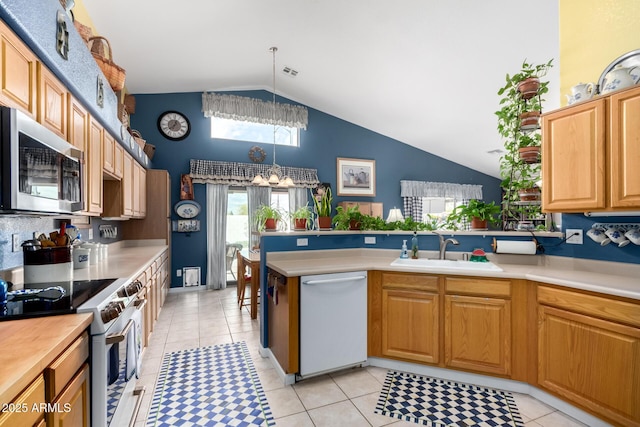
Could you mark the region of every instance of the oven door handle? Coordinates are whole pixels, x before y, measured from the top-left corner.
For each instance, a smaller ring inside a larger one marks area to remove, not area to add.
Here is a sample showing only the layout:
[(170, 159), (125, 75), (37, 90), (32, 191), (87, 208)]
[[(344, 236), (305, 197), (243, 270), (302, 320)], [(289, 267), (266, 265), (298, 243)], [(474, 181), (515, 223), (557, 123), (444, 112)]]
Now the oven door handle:
[(121, 342), (123, 342), (134, 323), (133, 319), (130, 319), (123, 330), (120, 332), (115, 334), (107, 335), (106, 338), (106, 344), (109, 345)]

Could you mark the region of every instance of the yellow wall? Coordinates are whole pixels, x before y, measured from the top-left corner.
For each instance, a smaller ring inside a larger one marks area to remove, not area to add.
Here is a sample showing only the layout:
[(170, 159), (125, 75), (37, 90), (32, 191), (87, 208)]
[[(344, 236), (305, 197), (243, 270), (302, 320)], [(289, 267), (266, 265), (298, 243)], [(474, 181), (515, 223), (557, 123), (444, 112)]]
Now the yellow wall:
[(561, 105), (567, 105), (566, 94), (570, 93), (570, 88), (579, 83), (593, 82), (597, 84), (600, 77), (605, 68), (617, 58), (630, 51), (640, 49), (640, 0), (559, 0), (560, 70), (560, 83)]
[(94, 35), (98, 34), (86, 9), (83, 3), (83, 0), (75, 0), (75, 5), (73, 9), (74, 19), (83, 24), (92, 28)]

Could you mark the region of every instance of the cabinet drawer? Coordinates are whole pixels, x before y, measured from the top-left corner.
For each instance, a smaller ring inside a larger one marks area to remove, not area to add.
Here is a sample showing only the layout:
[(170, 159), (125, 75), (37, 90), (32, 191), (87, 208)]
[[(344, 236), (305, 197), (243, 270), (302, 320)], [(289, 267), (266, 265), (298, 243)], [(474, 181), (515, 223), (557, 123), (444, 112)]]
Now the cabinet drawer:
[(394, 288), (405, 289), (424, 290), (436, 292), (438, 291), (438, 285), (439, 279), (437, 276), (421, 275), (410, 273), (405, 274), (403, 273), (382, 273), (382, 284), (383, 288)]
[(89, 357), (89, 335), (85, 332), (72, 344), (48, 367), (44, 371), (46, 379), (46, 397), (48, 402), (52, 402), (55, 398), (63, 389)]
[[(29, 426), (35, 425), (44, 412), (44, 408), (41, 409), (40, 405), (45, 402), (45, 384), (43, 376), (40, 375), (15, 399), (5, 407), (1, 407), (3, 411), (0, 415), (0, 427)], [(33, 410), (35, 406), (38, 410)]]
[(538, 303), (558, 307), (571, 311), (631, 325), (631, 326), (640, 327), (640, 304), (635, 304), (627, 302), (591, 295), (544, 286), (538, 286)]
[(482, 279), (470, 277), (464, 278), (445, 278), (445, 291), (449, 294), (463, 294), (487, 296), (511, 297), (511, 282), (507, 280), (500, 280)]

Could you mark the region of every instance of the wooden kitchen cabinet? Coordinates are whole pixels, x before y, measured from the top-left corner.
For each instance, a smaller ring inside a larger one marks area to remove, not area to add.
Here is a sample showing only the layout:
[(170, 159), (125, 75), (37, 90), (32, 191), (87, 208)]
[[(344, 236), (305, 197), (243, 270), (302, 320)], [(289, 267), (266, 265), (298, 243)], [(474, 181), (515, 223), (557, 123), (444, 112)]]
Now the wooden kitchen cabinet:
[(87, 202), (85, 215), (94, 216), (99, 216), (103, 210), (103, 154), (102, 149), (104, 129), (95, 119), (91, 117), (89, 125), (89, 135), (87, 149), (85, 153), (85, 174), (87, 178), (86, 198)]
[[(80, 150), (86, 153), (87, 147), (88, 133), (90, 116), (86, 109), (74, 96), (69, 93), (67, 103), (68, 107), (67, 136), (67, 141)], [(83, 188), (86, 188), (86, 183), (83, 181)], [(85, 180), (86, 178), (86, 171), (85, 173)]]
[(37, 120), (43, 125), (65, 140), (67, 140), (67, 110), (68, 92), (65, 86), (39, 61), (37, 65), (38, 75), (38, 111)]
[(545, 212), (620, 211), (640, 208), (640, 170), (637, 166), (640, 155), (640, 87), (636, 87), (564, 108), (543, 116), (542, 127), (542, 178), (544, 185), (542, 207)]
[(124, 174), (124, 147), (116, 141), (114, 147), (114, 163), (113, 161), (114, 169), (113, 173), (116, 179), (121, 180)]
[[(36, 425), (43, 415), (44, 411), (39, 405), (45, 401), (45, 382), (42, 374), (40, 374), (20, 395), (10, 402), (3, 402), (1, 403), (10, 405), (11, 411), (7, 410), (0, 413), (0, 427), (29, 426)], [(32, 410), (35, 404), (39, 410)]]
[(144, 218), (146, 215), (146, 204), (147, 200), (146, 185), (146, 170), (137, 161), (133, 161), (133, 181), (132, 190), (133, 212), (132, 216), (135, 218)]
[(37, 58), (22, 41), (4, 22), (0, 20), (0, 104), (19, 109), (37, 120)]
[(104, 131), (103, 140), (103, 172), (106, 174), (108, 178), (115, 178), (115, 145), (118, 144), (108, 131)]
[(283, 371), (287, 374), (299, 373), (299, 286), (300, 282), (299, 277), (286, 277), (268, 268), (267, 274), (268, 286), (277, 289), (277, 299), (271, 298), (266, 298), (267, 306), (268, 344), (270, 349)]
[(486, 279), (474, 277), (445, 277), (444, 337), (445, 366), (508, 376), (511, 372), (511, 285), (508, 280)]
[(357, 205), (360, 213), (375, 217), (383, 218), (383, 203), (379, 202), (366, 202), (348, 201), (338, 202), (338, 206), (342, 206), (345, 210), (349, 208), (353, 207)]
[(640, 303), (540, 285), (538, 289), (538, 385), (543, 388), (585, 409), (618, 425), (640, 425), (640, 406), (637, 401), (640, 394), (640, 372), (636, 367), (640, 366)]
[(130, 154), (123, 150), (122, 163), (122, 180), (104, 180), (103, 184), (104, 190), (103, 198), (104, 202), (103, 217), (116, 218), (131, 218), (133, 215), (133, 183), (134, 165), (135, 161)]
[(398, 273), (386, 273), (382, 274), (382, 289), (381, 354), (384, 356), (429, 363), (438, 363), (440, 359), (440, 318), (439, 280), (437, 276), (413, 275)]
[(86, 362), (81, 369), (70, 382), (64, 390), (56, 399), (53, 404), (60, 409), (46, 413), (47, 426), (52, 427), (88, 427), (90, 424), (90, 398), (89, 375), (89, 366)]

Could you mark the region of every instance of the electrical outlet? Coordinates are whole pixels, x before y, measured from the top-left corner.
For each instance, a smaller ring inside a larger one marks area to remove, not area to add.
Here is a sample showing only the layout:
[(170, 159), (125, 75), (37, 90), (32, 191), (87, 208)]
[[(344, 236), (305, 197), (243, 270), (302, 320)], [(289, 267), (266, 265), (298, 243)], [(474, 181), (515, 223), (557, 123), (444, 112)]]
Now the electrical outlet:
[(176, 271), (176, 275), (177, 277), (181, 277), (182, 275), (182, 269), (177, 269)]
[(565, 231), (565, 235), (567, 238), (566, 243), (571, 244), (583, 244), (583, 230), (581, 229), (568, 229)]
[(19, 234), (12, 234), (12, 252), (19, 252), (20, 250), (20, 239)]
[(308, 246), (308, 238), (297, 238), (296, 243), (297, 246)]
[(364, 239), (364, 244), (376, 244), (376, 237), (374, 236), (365, 236)]
[(88, 230), (88, 239), (89, 241), (93, 240), (93, 230), (94, 229), (90, 228)]

